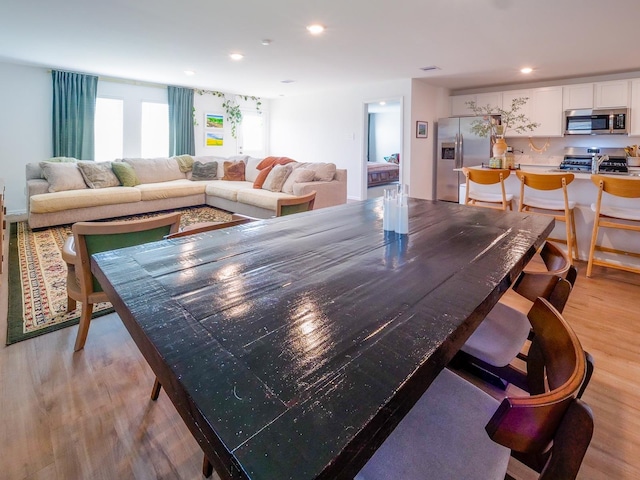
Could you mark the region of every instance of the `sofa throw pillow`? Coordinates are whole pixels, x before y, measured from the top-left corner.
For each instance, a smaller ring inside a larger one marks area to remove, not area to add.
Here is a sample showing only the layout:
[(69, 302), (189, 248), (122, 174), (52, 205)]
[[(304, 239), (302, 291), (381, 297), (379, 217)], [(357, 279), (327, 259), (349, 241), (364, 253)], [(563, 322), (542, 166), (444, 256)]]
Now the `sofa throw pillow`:
[(186, 179), (185, 173), (181, 172), (176, 158), (159, 157), (157, 158), (126, 158), (122, 161), (129, 164), (134, 168), (138, 180), (143, 184), (158, 183), (182, 179)]
[(191, 181), (200, 181), (213, 180), (217, 179), (218, 164), (215, 160), (214, 162), (203, 163), (199, 161), (194, 161), (192, 168), (192, 172)]
[(262, 189), (262, 188), (267, 177), (273, 168), (273, 166), (269, 166), (260, 170), (254, 181), (253, 186), (254, 189)]
[(336, 172), (336, 168), (335, 164), (331, 163), (325, 163), (320, 162), (316, 163), (310, 163), (305, 165), (304, 168), (314, 170), (315, 174), (314, 181), (331, 181), (334, 179)]
[(43, 176), (49, 183), (48, 191), (51, 193), (62, 191), (84, 189), (88, 188), (78, 168), (76, 163), (39, 162), (41, 167)]
[(255, 167), (259, 170), (278, 164), (283, 165), (296, 161), (288, 157), (278, 157), (270, 156), (265, 158)]
[(395, 153), (397, 154), (391, 154), (393, 155), (383, 157), (386, 162), (390, 163), (399, 164), (399, 154)]
[(282, 193), (294, 194), (294, 184), (300, 183), (313, 182), (316, 173), (312, 170), (304, 168), (295, 168), (286, 180), (282, 188)]
[(244, 161), (224, 161), (224, 175), (221, 180), (234, 181), (245, 181), (245, 165)]
[(120, 181), (114, 173), (111, 166), (111, 162), (79, 161), (77, 164), (81, 174), (86, 184), (90, 188), (95, 189), (118, 186), (120, 185)]
[(112, 162), (112, 170), (122, 185), (126, 187), (133, 187), (140, 184), (140, 182), (136, 175), (135, 171), (132, 166), (127, 163), (123, 162)]
[(53, 157), (46, 160), (47, 162), (62, 163), (74, 163), (78, 161), (76, 158), (72, 157)]
[(256, 179), (260, 171), (257, 169), (257, 165), (261, 162), (261, 159), (253, 157), (249, 157), (246, 161), (245, 178), (246, 181), (255, 182)]
[(287, 178), (292, 172), (292, 167), (287, 165), (274, 165), (266, 178), (262, 188), (274, 192), (280, 192)]
[(174, 157), (178, 164), (179, 168), (181, 172), (186, 173), (192, 170), (192, 167), (194, 163), (194, 158), (190, 155), (179, 155)]

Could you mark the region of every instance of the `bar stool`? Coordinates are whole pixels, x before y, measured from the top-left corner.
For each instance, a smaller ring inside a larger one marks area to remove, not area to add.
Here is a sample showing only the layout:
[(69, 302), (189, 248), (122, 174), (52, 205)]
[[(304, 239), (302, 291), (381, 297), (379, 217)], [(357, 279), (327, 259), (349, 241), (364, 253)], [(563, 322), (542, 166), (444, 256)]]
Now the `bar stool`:
[(596, 203), (591, 205), (591, 209), (595, 212), (594, 224), (588, 260), (587, 277), (591, 277), (593, 264), (636, 273), (640, 273), (640, 267), (627, 266), (609, 261), (594, 258), (595, 249), (618, 254), (629, 254), (640, 257), (640, 252), (631, 252), (597, 246), (598, 234), (600, 227), (620, 229), (630, 231), (640, 232), (640, 210), (638, 205), (633, 208), (617, 206), (603, 205), (603, 192), (612, 196), (630, 199), (635, 198), (640, 198), (640, 178), (633, 178), (615, 177), (600, 175), (592, 175), (591, 180), (599, 188)]
[[(470, 205), (496, 209), (505, 211), (507, 207), (512, 210), (513, 195), (505, 192), (504, 180), (510, 176), (510, 170), (506, 169), (492, 169), (488, 170), (480, 169), (472, 169), (465, 167), (462, 170), (466, 178), (466, 182), (465, 205)], [(494, 185), (499, 183), (501, 188), (501, 193), (495, 193), (487, 191), (475, 190), (471, 191), (472, 183), (480, 185)]]
[[(579, 259), (574, 211), (575, 203), (568, 198), (567, 187), (574, 179), (574, 173), (535, 173), (518, 170), (517, 175), (521, 182), (519, 206), (519, 212), (525, 212), (553, 216), (555, 220), (566, 222), (566, 241), (570, 260)], [(562, 190), (563, 196), (562, 200), (537, 197), (533, 195), (525, 195), (525, 185), (533, 190), (543, 191)], [(558, 239), (548, 239), (563, 243), (565, 241)]]

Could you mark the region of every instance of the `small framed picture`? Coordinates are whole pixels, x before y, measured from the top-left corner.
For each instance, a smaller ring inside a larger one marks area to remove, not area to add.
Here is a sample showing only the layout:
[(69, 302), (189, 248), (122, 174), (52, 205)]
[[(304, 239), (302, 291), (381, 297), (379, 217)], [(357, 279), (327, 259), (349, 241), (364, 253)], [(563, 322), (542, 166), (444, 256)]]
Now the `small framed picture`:
[(428, 136), (428, 122), (422, 121), (417, 121), (416, 124), (416, 138), (427, 138)]

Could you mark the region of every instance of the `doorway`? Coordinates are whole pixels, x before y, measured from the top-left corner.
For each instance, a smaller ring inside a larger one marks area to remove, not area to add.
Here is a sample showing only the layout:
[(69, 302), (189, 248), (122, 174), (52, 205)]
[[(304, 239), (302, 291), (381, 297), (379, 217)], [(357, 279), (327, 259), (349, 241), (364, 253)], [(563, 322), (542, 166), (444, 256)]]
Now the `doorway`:
[(403, 128), (402, 98), (387, 98), (365, 102), (365, 141), (363, 162), (364, 168), (363, 198), (373, 198), (381, 196), (385, 187), (399, 183), (402, 178), (402, 162), (403, 154), (402, 150)]

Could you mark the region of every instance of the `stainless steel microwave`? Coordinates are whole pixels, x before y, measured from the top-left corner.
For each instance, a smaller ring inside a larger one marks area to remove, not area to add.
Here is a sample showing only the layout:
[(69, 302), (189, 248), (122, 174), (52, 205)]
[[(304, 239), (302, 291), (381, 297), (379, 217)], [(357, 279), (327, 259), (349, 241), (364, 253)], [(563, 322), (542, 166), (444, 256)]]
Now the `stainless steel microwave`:
[(565, 135), (575, 135), (579, 134), (586, 135), (615, 134), (628, 134), (629, 109), (622, 109), (604, 109), (594, 110), (590, 109), (570, 110), (565, 111), (564, 118)]

